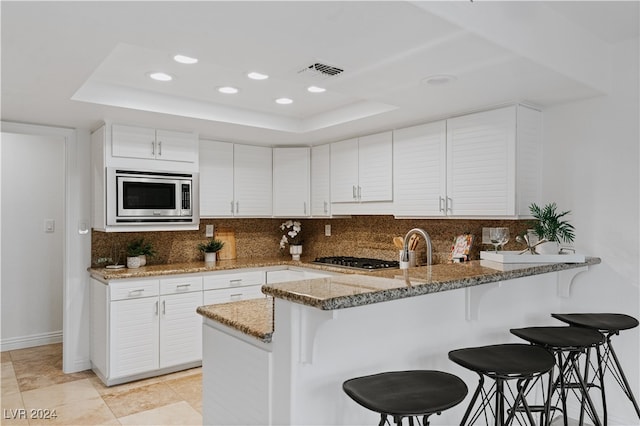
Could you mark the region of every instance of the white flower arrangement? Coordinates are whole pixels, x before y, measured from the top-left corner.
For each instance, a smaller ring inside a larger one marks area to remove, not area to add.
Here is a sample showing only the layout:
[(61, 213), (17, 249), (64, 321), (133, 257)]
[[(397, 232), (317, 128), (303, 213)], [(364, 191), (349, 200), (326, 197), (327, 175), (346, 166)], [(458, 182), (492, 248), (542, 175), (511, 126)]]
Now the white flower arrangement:
[(297, 221), (288, 220), (280, 225), (280, 229), (285, 232), (280, 241), (280, 248), (283, 249), (285, 248), (286, 244), (295, 245), (302, 244), (302, 242), (299, 235), (301, 231), (301, 222)]

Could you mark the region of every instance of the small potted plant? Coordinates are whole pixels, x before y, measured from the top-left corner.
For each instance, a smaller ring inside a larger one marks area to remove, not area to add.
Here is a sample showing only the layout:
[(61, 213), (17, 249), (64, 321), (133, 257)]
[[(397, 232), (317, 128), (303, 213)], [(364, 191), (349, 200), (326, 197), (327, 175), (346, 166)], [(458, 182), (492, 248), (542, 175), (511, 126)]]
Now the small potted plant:
[(126, 254), (127, 252), (127, 268), (139, 268), (141, 265), (141, 257), (144, 253), (143, 242), (142, 238), (131, 242), (127, 244)]
[(301, 222), (289, 220), (281, 224), (280, 229), (285, 232), (280, 241), (280, 250), (284, 249), (287, 244), (289, 244), (289, 251), (292, 256), (292, 260), (296, 260), (299, 261), (302, 253), (302, 241), (300, 233), (301, 233)]
[(224, 242), (217, 239), (213, 238), (205, 243), (200, 243), (197, 248), (204, 253), (205, 263), (216, 263), (216, 253), (223, 248)]
[(530, 211), (535, 220), (532, 224), (533, 231), (538, 237), (540, 241), (546, 241), (536, 246), (536, 252), (540, 254), (558, 254), (560, 241), (567, 243), (573, 242), (575, 235), (574, 233), (575, 229), (567, 220), (563, 219), (566, 215), (570, 214), (570, 211), (558, 212), (556, 202), (548, 204), (541, 208), (533, 202), (530, 206)]

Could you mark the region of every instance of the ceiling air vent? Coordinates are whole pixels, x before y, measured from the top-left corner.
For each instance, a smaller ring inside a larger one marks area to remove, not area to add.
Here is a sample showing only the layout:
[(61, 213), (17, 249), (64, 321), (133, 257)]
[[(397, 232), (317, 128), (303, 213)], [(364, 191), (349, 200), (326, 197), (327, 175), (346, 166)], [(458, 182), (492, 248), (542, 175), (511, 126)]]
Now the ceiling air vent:
[(309, 77), (314, 77), (319, 79), (323, 79), (336, 76), (342, 73), (344, 70), (340, 68), (318, 62), (316, 62), (302, 69), (297, 73), (301, 74), (305, 74)]

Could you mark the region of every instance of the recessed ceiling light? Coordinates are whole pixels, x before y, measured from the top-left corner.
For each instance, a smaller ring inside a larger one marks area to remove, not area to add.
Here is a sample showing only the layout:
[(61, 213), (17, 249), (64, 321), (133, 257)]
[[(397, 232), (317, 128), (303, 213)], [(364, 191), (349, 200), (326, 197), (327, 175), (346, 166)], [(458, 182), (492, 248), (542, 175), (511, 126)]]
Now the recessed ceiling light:
[(435, 75), (427, 77), (421, 80), (421, 82), (426, 84), (440, 86), (438, 85), (443, 85), (448, 84), (453, 82), (457, 79), (455, 76), (451, 75), (446, 75), (442, 74), (444, 75)]
[(218, 89), (217, 89), (220, 93), (229, 94), (234, 94), (238, 93), (239, 89), (236, 88), (231, 86), (224, 86), (222, 87), (218, 87)]
[(270, 77), (268, 75), (257, 72), (249, 72), (247, 75), (248, 78), (255, 80), (264, 80)]
[(166, 73), (160, 72), (153, 72), (148, 74), (150, 78), (155, 80), (158, 81), (170, 81), (174, 78), (172, 76)]
[(199, 61), (197, 60), (199, 59), (179, 54), (173, 57), (173, 59), (177, 62), (184, 64), (195, 64)]
[(313, 93), (321, 93), (326, 91), (326, 89), (321, 87), (315, 86), (310, 86), (306, 89), (310, 92)]
[(283, 105), (285, 105), (293, 103), (293, 101), (292, 99), (283, 97), (284, 98), (279, 98), (274, 101), (277, 103)]

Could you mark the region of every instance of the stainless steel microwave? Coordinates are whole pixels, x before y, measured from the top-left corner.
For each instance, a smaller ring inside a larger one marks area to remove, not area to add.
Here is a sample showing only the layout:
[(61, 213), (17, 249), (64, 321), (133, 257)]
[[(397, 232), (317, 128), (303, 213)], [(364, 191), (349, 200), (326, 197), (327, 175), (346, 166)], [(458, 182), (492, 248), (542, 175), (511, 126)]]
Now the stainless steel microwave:
[(180, 223), (185, 224), (195, 224), (199, 223), (198, 204), (198, 173), (184, 173), (149, 171), (127, 170), (115, 168), (107, 168), (106, 172), (107, 192), (107, 225)]

